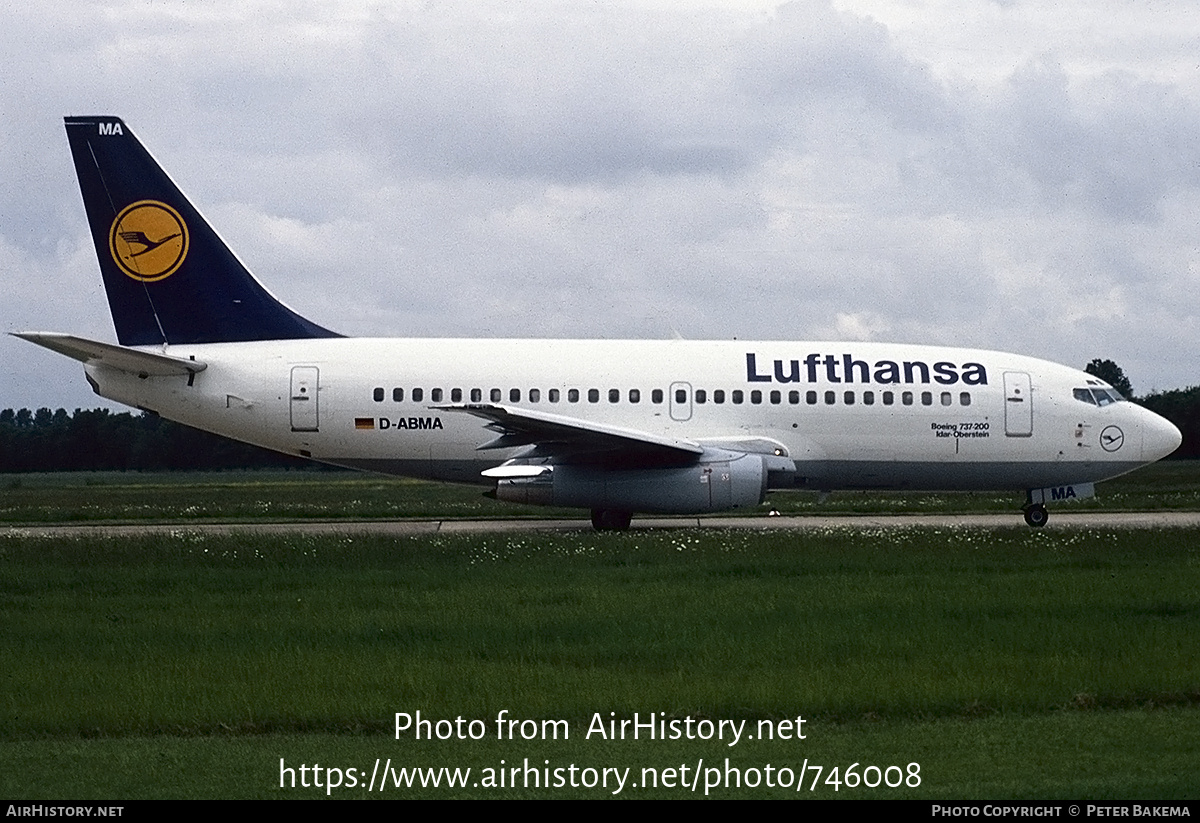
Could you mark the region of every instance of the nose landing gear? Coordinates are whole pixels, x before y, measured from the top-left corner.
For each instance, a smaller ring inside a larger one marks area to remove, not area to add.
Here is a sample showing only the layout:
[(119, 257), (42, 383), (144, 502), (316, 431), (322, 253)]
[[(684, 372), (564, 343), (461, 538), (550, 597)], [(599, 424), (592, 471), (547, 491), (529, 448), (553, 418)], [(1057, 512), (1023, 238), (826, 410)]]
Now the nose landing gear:
[(1023, 509), (1025, 521), (1029, 527), (1039, 528), (1045, 525), (1048, 520), (1048, 512), (1045, 506), (1041, 504), (1035, 504), (1029, 503)]

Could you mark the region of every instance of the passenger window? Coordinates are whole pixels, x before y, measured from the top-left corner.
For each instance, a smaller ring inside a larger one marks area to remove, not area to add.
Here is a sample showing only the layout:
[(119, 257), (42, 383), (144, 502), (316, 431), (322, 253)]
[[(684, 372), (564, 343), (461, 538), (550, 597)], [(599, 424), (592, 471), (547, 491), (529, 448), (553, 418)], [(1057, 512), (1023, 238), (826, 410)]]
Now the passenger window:
[(423, 388), (414, 388), (412, 391), (412, 400), (415, 402), (423, 402)]
[(552, 389), (548, 391), (548, 398), (551, 403), (558, 403), (560, 400), (560, 389)]
[(834, 405), (836, 402), (836, 393), (833, 391), (826, 391), (824, 398), (826, 405)]
[(790, 391), (788, 396), (789, 400), (789, 404), (796, 405), (800, 403), (800, 393), (795, 390)]
[(652, 403), (656, 404), (660, 404), (663, 402), (664, 396), (663, 390), (659, 389), (653, 389), (651, 397)]
[(599, 390), (594, 388), (588, 390), (588, 402), (593, 403), (599, 403)]
[(679, 404), (683, 404), (687, 403), (687, 391), (684, 389), (675, 389), (675, 403)]
[(818, 395), (816, 391), (810, 390), (806, 392), (806, 403), (809, 405), (815, 405), (818, 399)]
[(635, 404), (640, 402), (640, 389), (630, 389), (628, 393), (629, 402)]
[(698, 404), (703, 404), (707, 402), (707, 391), (703, 389), (696, 389), (694, 396), (695, 402)]
[(376, 387), (373, 392), (373, 399), (377, 402), (382, 402), (384, 399), (384, 389), (381, 387)]
[(854, 405), (855, 401), (855, 392), (851, 391), (845, 391), (844, 396), (844, 401), (846, 405)]
[(759, 390), (752, 390), (750, 394), (750, 399), (752, 404), (761, 404), (762, 400), (762, 392)]
[(737, 404), (742, 404), (744, 400), (744, 395), (742, 390), (733, 390), (731, 393), (731, 397), (732, 403)]
[(511, 388), (509, 394), (510, 402), (520, 402), (521, 398), (521, 390), (516, 388)]
[(719, 404), (723, 404), (725, 401), (725, 390), (714, 390), (713, 395), (713, 399), (714, 403)]
[(863, 405), (874, 405), (875, 400), (875, 396), (873, 391), (865, 391), (863, 394)]
[(910, 391), (906, 391), (902, 393), (902, 405), (909, 406), (913, 405), (913, 393)]
[(531, 403), (536, 403), (540, 401), (540, 390), (535, 388), (536, 389), (530, 389), (528, 393), (528, 398)]
[(774, 390), (770, 392), (769, 398), (771, 403), (776, 405), (780, 404), (781, 400), (781, 392)]
[(932, 393), (927, 391), (921, 393), (921, 401), (922, 405), (926, 406), (930, 406), (933, 402)]
[(608, 401), (611, 403), (618, 403), (620, 399), (620, 391), (615, 388), (611, 388), (608, 392)]
[(573, 403), (579, 402), (580, 397), (580, 393), (578, 389), (569, 389), (568, 392), (568, 402)]
[(443, 392), (441, 388), (435, 388), (431, 390), (431, 402), (441, 402), (443, 398)]
[(471, 402), (478, 403), (482, 401), (482, 390), (478, 388), (473, 388), (470, 393)]
[(451, 402), (461, 402), (463, 394), (462, 389), (458, 388), (451, 389)]
[(893, 392), (889, 391), (885, 391), (882, 395), (882, 400), (883, 404), (889, 406), (894, 404), (894, 396)]
[(502, 399), (502, 394), (501, 390), (497, 388), (493, 388), (490, 392), (490, 397), (492, 402), (500, 402)]
[(960, 404), (963, 406), (971, 406), (971, 397), (970, 393), (966, 392), (962, 392), (960, 395)]
[(404, 392), (403, 388), (394, 388), (392, 394), (393, 402), (403, 402), (404, 396)]
[(941, 405), (945, 407), (952, 405), (952, 394), (949, 392), (941, 392)]

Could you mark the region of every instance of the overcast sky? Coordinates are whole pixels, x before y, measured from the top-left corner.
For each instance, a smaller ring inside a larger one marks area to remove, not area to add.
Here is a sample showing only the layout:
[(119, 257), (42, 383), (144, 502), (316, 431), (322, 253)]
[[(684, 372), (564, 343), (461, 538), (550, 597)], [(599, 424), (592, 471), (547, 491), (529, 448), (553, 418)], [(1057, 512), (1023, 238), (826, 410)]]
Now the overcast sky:
[[(1198, 3), (945, 0), (797, 2), (247, 2), (35, 2), (0, 9), (0, 280), (0, 331), (53, 330), (115, 341), (61, 120), (67, 114), (119, 114), (265, 285), (304, 316), (345, 334), (383, 336), (598, 337), (891, 340), (1003, 349), (1082, 366), (1095, 356), (1118, 361), (1138, 392), (1200, 384), (1200, 9)], [(78, 364), (7, 336), (0, 340), (0, 407), (97, 407)]]

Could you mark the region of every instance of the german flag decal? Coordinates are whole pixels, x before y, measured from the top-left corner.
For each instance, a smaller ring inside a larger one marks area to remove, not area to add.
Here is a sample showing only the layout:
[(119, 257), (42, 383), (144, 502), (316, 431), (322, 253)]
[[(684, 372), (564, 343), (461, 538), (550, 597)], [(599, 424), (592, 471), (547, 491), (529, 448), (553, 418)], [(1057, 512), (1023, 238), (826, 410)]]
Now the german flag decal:
[(355, 420), (355, 426), (356, 430), (373, 430), (375, 427), (375, 422), (374, 418), (367, 418), (357, 417)]

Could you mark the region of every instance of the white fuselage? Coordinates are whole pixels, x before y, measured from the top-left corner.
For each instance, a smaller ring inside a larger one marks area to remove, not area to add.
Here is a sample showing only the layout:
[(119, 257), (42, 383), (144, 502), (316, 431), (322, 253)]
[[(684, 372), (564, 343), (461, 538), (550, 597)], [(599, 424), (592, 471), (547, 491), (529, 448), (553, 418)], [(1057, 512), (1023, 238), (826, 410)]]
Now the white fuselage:
[(96, 364), (87, 368), (101, 395), (207, 431), (318, 461), (385, 473), (473, 483), (489, 482), (479, 472), (504, 462), (514, 450), (478, 450), (497, 435), (474, 415), (432, 407), (482, 402), (552, 413), (584, 421), (695, 441), (776, 442), (796, 465), (794, 487), (824, 489), (1027, 489), (1104, 480), (1161, 458), (1178, 445), (1178, 431), (1165, 420), (1130, 402), (1102, 405), (1081, 401), (1073, 392), (1099, 383), (1084, 372), (1038, 359), (992, 351), (878, 343), (812, 342), (384, 339), (340, 338), (189, 345), (144, 349), (205, 362), (208, 368), (190, 377), (141, 377)]

